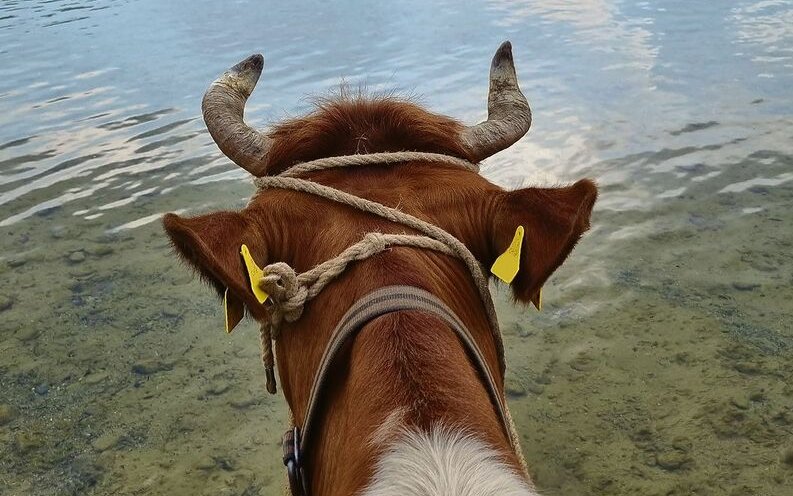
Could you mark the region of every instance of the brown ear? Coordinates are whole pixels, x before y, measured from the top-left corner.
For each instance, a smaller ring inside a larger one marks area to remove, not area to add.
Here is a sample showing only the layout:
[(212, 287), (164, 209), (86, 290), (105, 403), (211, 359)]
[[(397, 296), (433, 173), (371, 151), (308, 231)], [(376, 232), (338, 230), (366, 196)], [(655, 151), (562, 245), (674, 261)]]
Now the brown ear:
[(264, 261), (266, 255), (263, 240), (240, 213), (233, 212), (217, 212), (186, 219), (174, 214), (166, 214), (163, 218), (163, 225), (178, 254), (217, 290), (218, 294), (223, 297), (227, 288), (227, 303), (235, 314), (239, 314), (243, 302), (255, 317), (263, 310), (251, 290), (240, 254), (240, 248), (243, 243), (247, 245), (256, 261)]
[(495, 215), (495, 245), (496, 255), (503, 253), (510, 244), (518, 226), (522, 225), (525, 231), (519, 271), (512, 284), (515, 297), (520, 301), (537, 303), (540, 289), (552, 273), (563, 263), (585, 231), (589, 228), (591, 211), (597, 196), (597, 189), (593, 181), (584, 179), (568, 187), (554, 188), (527, 188), (504, 193)]

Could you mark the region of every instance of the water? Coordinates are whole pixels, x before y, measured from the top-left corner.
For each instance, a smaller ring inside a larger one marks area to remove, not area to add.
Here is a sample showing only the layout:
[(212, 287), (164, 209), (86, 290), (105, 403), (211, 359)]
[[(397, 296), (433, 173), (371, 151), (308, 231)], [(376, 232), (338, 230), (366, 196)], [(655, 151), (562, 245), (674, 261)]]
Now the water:
[(229, 65), (258, 50), (266, 55), (265, 73), (247, 109), (248, 120), (260, 127), (311, 108), (306, 95), (324, 95), (342, 82), (416, 96), (427, 107), (471, 123), (484, 118), (488, 61), (501, 40), (511, 39), (522, 86), (534, 108), (535, 122), (528, 138), (485, 162), (484, 175), (507, 187), (596, 178), (601, 191), (591, 231), (545, 289), (544, 312), (513, 307), (503, 290), (496, 296), (508, 350), (510, 402), (531, 469), (543, 494), (674, 495), (793, 495), (793, 262), (793, 125), (793, 5), (783, 1), (681, 2), (591, 0), (572, 7), (560, 0), (359, 4), (352, 2), (34, 1), (7, 1), (0, 11), (0, 494), (275, 494), (284, 482), (277, 442), (287, 419), (282, 398), (265, 395), (255, 328), (249, 322), (229, 337), (223, 334), (219, 302), (174, 258), (157, 220), (166, 211), (196, 212), (241, 207), (253, 190), (244, 173), (219, 154), (200, 121), (199, 100), (208, 83)]

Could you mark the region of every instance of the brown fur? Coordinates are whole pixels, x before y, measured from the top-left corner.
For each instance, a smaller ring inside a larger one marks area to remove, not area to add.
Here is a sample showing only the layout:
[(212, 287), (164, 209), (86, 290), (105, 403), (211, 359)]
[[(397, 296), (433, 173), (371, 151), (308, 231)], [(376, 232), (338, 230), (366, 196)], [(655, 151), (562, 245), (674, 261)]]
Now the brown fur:
[[(408, 425), (428, 428), (434, 422), (463, 427), (500, 451), (509, 465), (519, 466), (484, 387), (458, 339), (441, 321), (420, 312), (402, 312), (378, 318), (365, 326), (337, 364), (324, 396), (315, 442), (306, 454), (311, 495), (353, 495), (367, 483), (377, 457), (367, 441), (392, 410), (406, 406)], [(520, 271), (513, 285), (516, 300), (528, 302), (567, 256), (587, 227), (597, 191), (589, 179), (561, 188), (527, 188), (507, 193), (477, 174), (451, 166), (411, 163), (389, 166), (371, 166), (310, 173), (309, 179), (399, 209), (440, 226), (463, 242), (487, 268), (509, 244), (517, 226), (524, 225), (526, 233)], [(231, 297), (258, 319), (266, 318), (266, 310), (253, 299), (239, 255), (240, 244), (246, 243), (260, 266), (282, 260), (302, 272), (334, 256), (370, 231), (405, 232), (403, 227), (317, 197), (291, 191), (269, 190), (257, 193), (247, 208), (239, 212), (216, 212), (188, 219), (168, 213), (163, 223), (179, 254), (195, 267), (220, 293), (229, 287)], [(303, 417), (314, 373), (334, 325), (353, 302), (370, 291), (392, 284), (407, 284), (426, 289), (446, 302), (468, 326), (493, 370), (497, 370), (498, 357), (481, 300), (464, 265), (456, 259), (431, 251), (397, 248), (352, 265), (309, 304), (301, 320), (284, 328), (277, 345), (280, 384), (296, 419)], [(314, 114), (278, 125), (270, 135), (275, 139), (267, 169), (273, 175), (295, 163), (322, 157), (356, 153), (405, 150), (436, 152), (470, 159), (457, 137), (461, 125), (452, 119), (430, 113), (412, 104), (391, 99), (355, 98), (324, 102)], [(503, 377), (496, 378), (502, 388)]]

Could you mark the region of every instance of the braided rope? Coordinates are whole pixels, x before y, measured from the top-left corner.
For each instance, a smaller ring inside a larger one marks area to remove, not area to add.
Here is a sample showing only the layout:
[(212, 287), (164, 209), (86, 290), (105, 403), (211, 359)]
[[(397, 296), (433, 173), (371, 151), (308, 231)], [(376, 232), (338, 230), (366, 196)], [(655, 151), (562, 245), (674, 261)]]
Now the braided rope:
[(315, 160), (295, 165), (278, 175), (282, 177), (294, 177), (305, 173), (334, 168), (364, 165), (382, 165), (413, 161), (453, 164), (470, 171), (475, 172), (479, 171), (478, 165), (456, 157), (435, 153), (402, 151), (404, 152), (388, 152), (330, 157)]

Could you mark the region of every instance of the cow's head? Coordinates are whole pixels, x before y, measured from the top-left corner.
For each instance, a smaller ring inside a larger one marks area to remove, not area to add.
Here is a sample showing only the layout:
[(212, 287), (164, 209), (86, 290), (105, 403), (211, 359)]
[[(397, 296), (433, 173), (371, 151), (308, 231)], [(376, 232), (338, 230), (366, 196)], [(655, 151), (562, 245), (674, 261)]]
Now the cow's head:
[[(468, 127), (450, 118), (428, 112), (415, 104), (390, 98), (369, 98), (349, 95), (322, 102), (312, 114), (279, 124), (266, 133), (249, 128), (243, 121), (244, 106), (263, 69), (263, 56), (255, 55), (238, 64), (214, 82), (203, 99), (204, 118), (211, 135), (225, 155), (254, 176), (275, 175), (293, 164), (329, 156), (404, 150), (441, 153), (478, 162), (513, 144), (530, 129), (531, 110), (518, 85), (510, 44), (505, 42), (497, 51), (491, 65), (487, 121)], [(395, 207), (440, 226), (464, 242), (486, 268), (510, 243), (518, 225), (524, 226), (526, 234), (519, 272), (512, 285), (516, 299), (525, 302), (535, 300), (543, 283), (566, 258), (589, 225), (589, 218), (598, 191), (589, 179), (568, 186), (504, 191), (476, 173), (433, 163), (390, 166), (386, 172), (373, 168), (337, 169), (323, 174), (321, 179), (334, 187)], [(237, 212), (216, 212), (188, 219), (170, 213), (164, 217), (165, 228), (180, 254), (223, 294), (228, 287), (233, 311), (242, 312), (243, 304), (257, 318), (265, 316), (249, 288), (239, 251), (241, 243), (247, 244), (260, 264), (286, 260), (303, 271), (359, 240), (362, 233), (383, 227), (362, 215), (308, 200), (293, 201), (297, 193), (271, 190), (256, 194), (247, 207)], [(312, 227), (320, 216), (324, 226), (321, 233)]]

